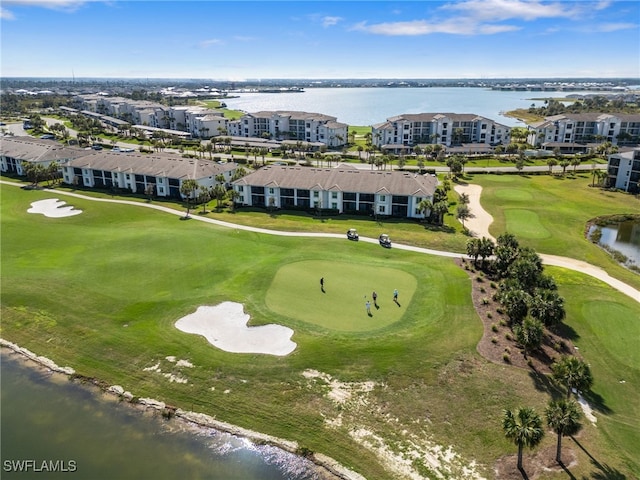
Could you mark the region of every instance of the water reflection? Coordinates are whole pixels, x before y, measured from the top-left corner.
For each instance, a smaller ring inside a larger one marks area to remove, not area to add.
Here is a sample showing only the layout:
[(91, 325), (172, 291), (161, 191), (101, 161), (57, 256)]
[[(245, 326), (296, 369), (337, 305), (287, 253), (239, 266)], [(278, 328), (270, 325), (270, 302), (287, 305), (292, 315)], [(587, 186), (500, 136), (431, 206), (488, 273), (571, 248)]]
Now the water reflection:
[[(223, 433), (164, 419), (159, 415), (141, 411), (68, 381), (66, 377), (26, 366), (21, 358), (3, 351), (0, 364), (2, 385), (0, 390), (1, 412), (1, 452), (2, 462), (0, 476), (3, 480), (40, 478), (142, 479), (151, 478), (155, 480), (194, 479), (223, 480), (233, 479), (280, 480), (290, 479), (305, 480), (318, 478), (310, 462), (274, 447), (254, 445), (244, 439)], [(42, 466), (58, 471), (42, 471)]]
[(640, 223), (631, 221), (627, 221), (616, 225), (612, 225), (601, 227), (591, 227), (589, 234), (592, 235), (598, 229), (602, 232), (598, 243), (616, 251), (621, 253), (630, 260), (629, 264), (640, 265)]

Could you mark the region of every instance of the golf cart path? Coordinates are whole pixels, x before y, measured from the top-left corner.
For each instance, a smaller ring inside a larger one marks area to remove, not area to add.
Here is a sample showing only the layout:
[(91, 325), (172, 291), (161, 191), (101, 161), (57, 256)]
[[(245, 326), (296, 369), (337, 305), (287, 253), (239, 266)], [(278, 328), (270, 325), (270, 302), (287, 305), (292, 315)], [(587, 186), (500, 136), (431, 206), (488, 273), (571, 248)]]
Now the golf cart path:
[[(640, 303), (640, 291), (608, 275), (603, 269), (581, 261), (570, 258), (543, 254), (539, 254), (545, 264), (562, 267), (589, 275), (602, 281)], [(479, 185), (456, 185), (455, 190), (459, 193), (468, 193), (470, 198), (469, 206), (474, 215), (466, 224), (475, 235), (493, 238), (487, 230), (493, 219), (480, 205), (480, 196), (482, 189)], [(229, 228), (271, 235), (292, 237), (329, 238), (345, 239), (345, 234), (308, 232), (299, 232), (279, 231), (237, 224), (199, 216), (189, 216), (190, 219)], [(184, 211), (150, 203), (145, 203), (123, 200), (96, 198), (72, 192), (67, 192), (51, 189), (41, 189), (44, 191), (56, 195), (79, 198), (98, 202), (122, 204), (153, 209), (181, 217), (185, 217)], [(442, 251), (394, 243), (393, 248), (426, 254), (454, 258), (459, 258), (466, 255), (462, 253)], [(360, 241), (377, 245), (379, 240), (361, 236)], [(24, 185), (0, 179), (0, 183), (17, 187), (23, 187)]]
[[(617, 290), (629, 296), (640, 303), (640, 291), (611, 276), (601, 268), (579, 260), (560, 256), (538, 253), (544, 264), (548, 265), (561, 267), (580, 272), (601, 280)], [(472, 217), (465, 221), (465, 225), (474, 236), (479, 237), (486, 237), (492, 239), (495, 243), (496, 239), (489, 233), (489, 227), (493, 221), (493, 217), (481, 206), (480, 199), (482, 188), (480, 185), (467, 184), (465, 185), (457, 185), (453, 188), (458, 194), (466, 193), (469, 197), (469, 208), (472, 213)]]

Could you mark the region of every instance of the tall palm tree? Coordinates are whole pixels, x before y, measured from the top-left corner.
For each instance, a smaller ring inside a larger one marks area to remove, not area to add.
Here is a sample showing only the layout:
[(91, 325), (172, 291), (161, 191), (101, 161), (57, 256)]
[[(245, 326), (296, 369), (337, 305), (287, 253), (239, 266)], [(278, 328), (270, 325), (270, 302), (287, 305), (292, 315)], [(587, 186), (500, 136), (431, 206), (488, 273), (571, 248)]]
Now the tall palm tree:
[(579, 408), (575, 401), (568, 401), (563, 399), (558, 401), (551, 401), (545, 410), (547, 425), (556, 433), (558, 438), (557, 442), (556, 461), (562, 465), (561, 452), (561, 444), (563, 436), (575, 435), (580, 430), (582, 426), (579, 422), (581, 417), (581, 413)]
[(418, 210), (423, 214), (425, 221), (431, 214), (431, 212), (433, 208), (433, 203), (428, 199), (423, 199), (418, 205)]
[(514, 442), (518, 447), (518, 457), (517, 466), (518, 470), (523, 471), (522, 462), (522, 457), (523, 447), (533, 448), (540, 443), (544, 435), (544, 430), (542, 426), (542, 420), (532, 407), (519, 407), (513, 410), (504, 410), (502, 425), (504, 433), (506, 437)]
[(185, 199), (186, 197), (187, 205), (187, 210), (186, 217), (189, 218), (190, 207), (191, 201), (199, 187), (199, 185), (196, 180), (192, 179), (188, 179), (183, 181), (180, 187), (180, 192)]
[(574, 356), (563, 356), (560, 360), (552, 364), (552, 377), (558, 382), (563, 384), (566, 388), (566, 399), (569, 400), (573, 389), (577, 391), (590, 389), (593, 383), (593, 378), (588, 364)]

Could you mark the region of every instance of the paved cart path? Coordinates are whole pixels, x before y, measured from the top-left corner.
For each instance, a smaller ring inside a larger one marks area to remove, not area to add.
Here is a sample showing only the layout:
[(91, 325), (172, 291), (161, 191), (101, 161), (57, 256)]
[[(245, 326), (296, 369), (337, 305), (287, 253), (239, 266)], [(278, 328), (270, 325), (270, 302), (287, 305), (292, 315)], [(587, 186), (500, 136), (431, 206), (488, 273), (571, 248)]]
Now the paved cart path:
[[(592, 276), (604, 282), (640, 303), (640, 291), (625, 283), (612, 277), (602, 269), (582, 261), (570, 258), (543, 254), (539, 254), (545, 264), (566, 268)], [(493, 219), (482, 207), (480, 203), (481, 187), (477, 185), (456, 185), (455, 190), (459, 193), (468, 193), (470, 198), (469, 208), (475, 217), (464, 222), (471, 232), (480, 237), (485, 236), (494, 239), (487, 230)], [(242, 230), (265, 234), (292, 237), (331, 238), (347, 239), (344, 234), (279, 231), (237, 224), (199, 216), (190, 216), (191, 219), (238, 230)], [(185, 217), (185, 212), (160, 205), (123, 200), (96, 198), (72, 192), (67, 192), (51, 189), (43, 189), (41, 190), (57, 196), (75, 197), (91, 201), (122, 204), (153, 209), (181, 217)], [(466, 256), (463, 252), (448, 252), (394, 243), (392, 248), (427, 254), (455, 258)], [(378, 239), (360, 236), (360, 241), (368, 243), (378, 244)], [(25, 185), (0, 179), (0, 184), (21, 187)]]

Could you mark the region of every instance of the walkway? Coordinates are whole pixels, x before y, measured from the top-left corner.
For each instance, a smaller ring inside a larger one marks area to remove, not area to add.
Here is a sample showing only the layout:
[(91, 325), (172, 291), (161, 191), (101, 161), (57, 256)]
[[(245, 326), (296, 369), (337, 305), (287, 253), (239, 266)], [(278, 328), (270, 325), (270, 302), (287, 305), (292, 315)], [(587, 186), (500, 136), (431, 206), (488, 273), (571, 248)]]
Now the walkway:
[[(640, 303), (640, 291), (612, 277), (605, 271), (601, 268), (582, 261), (566, 257), (544, 254), (539, 254), (544, 264), (554, 266), (570, 269), (596, 278), (604, 282), (619, 291), (629, 296)], [(475, 237), (487, 237), (491, 239), (495, 242), (496, 239), (489, 233), (489, 227), (493, 221), (493, 217), (481, 206), (480, 199), (482, 187), (478, 185), (466, 184), (468, 185), (457, 185), (453, 188), (458, 194), (465, 193), (469, 195), (469, 207), (473, 215), (473, 217), (465, 221), (465, 225)]]
[[(603, 270), (590, 264), (569, 258), (541, 254), (544, 263), (571, 269), (594, 277), (604, 282), (640, 303), (640, 291), (610, 276)], [(471, 200), (469, 206), (476, 216), (471, 221), (467, 221), (467, 226), (476, 236), (486, 236), (493, 238), (489, 235), (488, 228), (493, 219), (481, 206), (479, 202), (481, 187), (474, 185), (456, 185), (455, 190), (459, 193), (464, 192), (469, 194)], [(241, 225), (200, 216), (189, 216), (194, 220), (234, 229), (272, 235), (292, 237), (331, 238), (346, 239), (344, 234), (278, 231), (249, 226)], [(50, 189), (42, 189), (54, 195), (74, 197), (97, 202), (114, 203), (149, 208), (181, 217), (185, 217), (185, 212), (160, 205), (123, 200), (95, 198), (76, 193)], [(465, 257), (465, 253), (448, 252), (394, 243), (393, 249), (412, 251), (418, 253), (455, 258)], [(0, 183), (20, 188), (24, 185), (0, 179)], [(360, 241), (368, 243), (378, 244), (378, 240), (361, 236)]]

